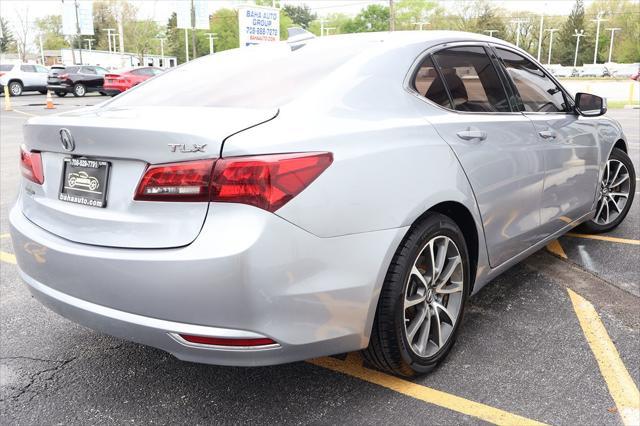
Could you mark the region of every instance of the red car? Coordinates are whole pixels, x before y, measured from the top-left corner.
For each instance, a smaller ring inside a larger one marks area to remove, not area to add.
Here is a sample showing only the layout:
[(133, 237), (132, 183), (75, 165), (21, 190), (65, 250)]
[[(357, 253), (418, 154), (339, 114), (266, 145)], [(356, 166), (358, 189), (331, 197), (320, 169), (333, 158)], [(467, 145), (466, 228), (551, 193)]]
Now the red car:
[(141, 67), (137, 68), (133, 68), (125, 69), (105, 74), (103, 91), (112, 96), (114, 96), (129, 89), (146, 80), (158, 74), (162, 73), (162, 69), (154, 67)]

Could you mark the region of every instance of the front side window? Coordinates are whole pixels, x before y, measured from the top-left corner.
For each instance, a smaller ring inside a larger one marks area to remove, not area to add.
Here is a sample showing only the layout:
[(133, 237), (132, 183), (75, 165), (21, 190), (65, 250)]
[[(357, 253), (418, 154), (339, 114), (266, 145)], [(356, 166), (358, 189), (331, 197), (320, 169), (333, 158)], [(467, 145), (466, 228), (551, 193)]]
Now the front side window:
[[(416, 77), (416, 89), (427, 98), (436, 103), (459, 111), (474, 112), (510, 112), (511, 109), (501, 81), (491, 61), (482, 46), (467, 46), (446, 49), (436, 52), (433, 57), (423, 64)], [(434, 64), (438, 66), (438, 72), (434, 73), (431, 70)], [(429, 77), (433, 76), (425, 90), (425, 84)]]
[(42, 73), (48, 73), (48, 71), (46, 67), (40, 65), (36, 65), (37, 72)]
[(541, 69), (532, 62), (524, 57), (511, 51), (499, 48), (496, 48), (497, 55), (501, 59), (519, 94), (521, 99), (520, 110), (528, 112), (549, 112), (553, 113), (570, 111), (569, 107), (562, 90)]

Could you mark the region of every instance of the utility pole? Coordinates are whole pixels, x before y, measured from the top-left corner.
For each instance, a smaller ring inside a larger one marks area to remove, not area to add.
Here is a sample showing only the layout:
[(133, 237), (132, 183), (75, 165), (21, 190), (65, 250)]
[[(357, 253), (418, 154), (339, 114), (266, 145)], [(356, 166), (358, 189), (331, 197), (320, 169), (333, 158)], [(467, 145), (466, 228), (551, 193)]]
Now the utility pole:
[(615, 31), (621, 30), (621, 28), (607, 28), (607, 30), (611, 31), (610, 44), (608, 59), (608, 62), (611, 63), (612, 57), (613, 42), (614, 40)]
[(111, 54), (112, 50), (112, 31), (115, 31), (115, 29), (109, 28), (105, 29), (103, 29), (103, 31), (107, 31), (108, 41), (108, 45), (109, 51)]
[(577, 63), (578, 52), (579, 48), (580, 40), (581, 37), (585, 36), (584, 31), (582, 28), (579, 32), (577, 29), (574, 29), (575, 34), (573, 36), (577, 38), (576, 44), (576, 48), (574, 58), (574, 68), (576, 67)]
[(520, 35), (521, 32), (520, 25), (528, 22), (528, 19), (517, 19), (510, 21), (515, 24), (516, 24), (516, 46), (519, 47)]
[(40, 53), (41, 57), (42, 65), (45, 65), (45, 59), (44, 55), (43, 46), (42, 36), (41, 34), (39, 35)]
[(391, 31), (395, 31), (395, 15), (394, 0), (389, 0), (389, 9), (390, 15), (389, 30)]
[(188, 33), (188, 29), (186, 28), (184, 29), (185, 33), (185, 62), (188, 62), (189, 60), (189, 48)]
[(74, 0), (75, 11), (76, 21), (77, 38), (79, 47), (80, 65), (83, 65), (82, 52), (81, 31), (79, 21), (79, 15), (78, 8), (79, 10), (79, 5), (77, 0)]
[(326, 35), (331, 35), (329, 34), (330, 30), (334, 30), (337, 28), (335, 27), (326, 27), (324, 28)]
[(191, 12), (192, 34), (192, 56), (194, 60), (196, 57), (196, 38), (195, 17), (195, 13), (194, 0), (191, 0)]
[(161, 67), (164, 68), (165, 68), (164, 51), (164, 40), (166, 40), (166, 38), (162, 37), (157, 37), (160, 42), (161, 64), (162, 64)]
[(494, 33), (498, 33), (500, 31), (493, 29), (489, 29), (491, 30), (485, 30), (483, 31), (489, 34), (489, 37), (494, 37), (493, 35)]
[(537, 59), (539, 63), (541, 56), (542, 42), (544, 30), (544, 14), (543, 12), (540, 16), (540, 20), (539, 37), (537, 51)]
[(549, 46), (548, 59), (548, 66), (551, 62), (551, 56), (552, 50), (553, 36), (554, 32), (558, 31), (560, 29), (556, 29), (550, 28), (552, 29), (545, 29), (546, 32), (547, 30), (550, 34)]
[(88, 44), (88, 50), (91, 51), (92, 49), (92, 42), (96, 40), (92, 39), (84, 39)]
[(217, 38), (217, 33), (205, 33), (209, 38), (210, 55), (214, 53), (214, 39)]
[(414, 22), (414, 25), (418, 25), (419, 26), (419, 30), (422, 31), (424, 25), (428, 25), (431, 23), (427, 21), (421, 21), (419, 22)]
[(596, 37), (595, 41), (594, 58), (593, 63), (596, 64), (597, 62), (598, 45), (599, 41), (600, 26), (601, 22), (609, 20), (607, 19), (602, 18), (602, 14), (603, 13), (599, 12), (596, 19), (591, 21), (597, 23)]

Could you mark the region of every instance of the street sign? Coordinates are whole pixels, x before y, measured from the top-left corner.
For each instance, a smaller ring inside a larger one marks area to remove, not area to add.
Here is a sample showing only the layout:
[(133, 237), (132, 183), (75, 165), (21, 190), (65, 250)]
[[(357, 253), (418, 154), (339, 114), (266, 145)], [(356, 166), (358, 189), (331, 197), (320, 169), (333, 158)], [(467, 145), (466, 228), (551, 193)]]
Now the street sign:
[(247, 6), (238, 8), (239, 36), (239, 47), (245, 47), (253, 45), (280, 41), (280, 16), (279, 9), (275, 8), (254, 6)]
[(63, 3), (63, 12), (62, 16), (63, 20), (63, 35), (78, 35), (78, 25), (80, 26), (80, 35), (94, 35), (93, 16), (93, 0), (65, 0)]
[(206, 0), (184, 0), (176, 2), (177, 28), (186, 29), (190, 29), (194, 28), (191, 17), (192, 7), (195, 15), (195, 29), (210, 29), (209, 20), (209, 12), (208, 5)]

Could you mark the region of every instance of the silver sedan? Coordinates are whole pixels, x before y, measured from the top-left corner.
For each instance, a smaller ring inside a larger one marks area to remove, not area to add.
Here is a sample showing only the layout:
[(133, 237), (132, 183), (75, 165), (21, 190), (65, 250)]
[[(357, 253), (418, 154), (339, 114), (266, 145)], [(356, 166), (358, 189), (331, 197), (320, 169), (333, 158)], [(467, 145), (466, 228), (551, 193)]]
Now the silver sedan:
[[(268, 365), (362, 349), (367, 359), (376, 367), (407, 376), (428, 372), (447, 355), (459, 332), (467, 299), (503, 271), (578, 225), (596, 233), (613, 229), (625, 218), (634, 197), (636, 178), (621, 125), (606, 116), (606, 100), (586, 93), (570, 95), (541, 65), (523, 51), (498, 39), (465, 33), (424, 31), (349, 35), (297, 40), (218, 53), (187, 63), (98, 106), (67, 113), (30, 119), (24, 130), (21, 194), (10, 215), (12, 237), (21, 276), (36, 297), (56, 312), (93, 329), (168, 351), (183, 360), (226, 365)], [(76, 175), (93, 185), (69, 184)]]

